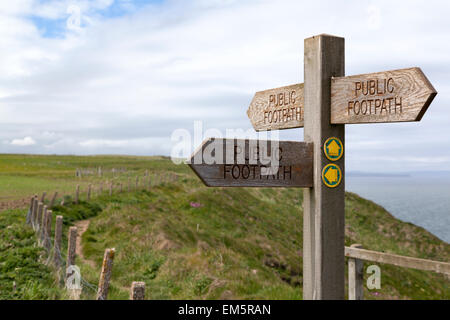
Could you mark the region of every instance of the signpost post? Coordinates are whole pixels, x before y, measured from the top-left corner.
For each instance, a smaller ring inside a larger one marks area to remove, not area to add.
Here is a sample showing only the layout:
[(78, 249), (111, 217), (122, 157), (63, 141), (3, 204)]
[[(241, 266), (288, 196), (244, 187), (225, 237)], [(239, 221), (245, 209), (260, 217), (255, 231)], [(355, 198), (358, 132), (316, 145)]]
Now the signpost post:
[(247, 112), (255, 131), (276, 130), (304, 127), (304, 142), (219, 139), (207, 139), (191, 158), (190, 166), (207, 186), (238, 187), (304, 187), (303, 278), (303, 299), (344, 299), (345, 267), (344, 263), (345, 213), (345, 124), (420, 121), (437, 92), (419, 68), (411, 68), (345, 77), (344, 38), (323, 34), (305, 39), (304, 60), (304, 84), (298, 84), (257, 92), (252, 100)]
[[(345, 125), (330, 125), (331, 89), (331, 77), (344, 76), (344, 39), (327, 35), (319, 35), (305, 40), (304, 49), (305, 113), (304, 140), (314, 144), (314, 182), (313, 187), (304, 189), (303, 204), (303, 221), (304, 225), (303, 236), (303, 299), (345, 299), (345, 280), (344, 235), (345, 205), (344, 201), (345, 191), (345, 160), (343, 155), (336, 161), (329, 161), (324, 152), (324, 145), (328, 138), (336, 138), (345, 146)], [(327, 181), (334, 184), (332, 188), (327, 185)]]

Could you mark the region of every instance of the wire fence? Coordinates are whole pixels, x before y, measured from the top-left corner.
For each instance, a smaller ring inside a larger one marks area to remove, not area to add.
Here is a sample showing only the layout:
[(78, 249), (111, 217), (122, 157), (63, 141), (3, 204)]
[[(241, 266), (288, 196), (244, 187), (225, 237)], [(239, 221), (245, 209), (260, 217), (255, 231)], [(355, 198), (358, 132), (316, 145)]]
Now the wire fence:
[[(47, 257), (45, 263), (47, 265), (55, 265), (56, 259), (58, 260), (57, 267), (57, 271), (58, 279), (63, 279), (65, 287), (68, 287), (67, 282), (66, 283), (68, 277), (67, 270), (68, 267), (67, 262), (67, 254), (61, 251), (58, 247), (53, 244), (50, 250), (45, 246), (43, 246), (47, 253)], [(81, 272), (78, 276), (81, 284), (82, 284), (81, 291), (83, 288), (87, 288), (95, 294), (99, 293), (98, 292), (98, 286), (89, 282), (88, 280), (82, 277)], [(43, 245), (47, 240), (51, 245), (52, 240), (46, 233), (43, 241), (38, 238), (38, 244)], [(39, 236), (40, 227), (36, 227), (36, 232)]]
[[(45, 263), (47, 265), (54, 265), (57, 269), (57, 278), (64, 281), (64, 286), (70, 290), (75, 290), (69, 288), (68, 280), (72, 279), (68, 273), (69, 266), (67, 265), (68, 257), (67, 253), (61, 251), (61, 243), (57, 245), (50, 236), (51, 231), (46, 230), (46, 209), (44, 209), (43, 201), (46, 193), (44, 193), (39, 203), (37, 195), (31, 198), (31, 204), (26, 216), (26, 223), (32, 227), (35, 232), (37, 239), (37, 245), (41, 246), (46, 250), (47, 256)], [(148, 189), (152, 187), (160, 185), (167, 182), (177, 182), (179, 177), (176, 173), (166, 173), (163, 175), (158, 174), (151, 176), (147, 171), (142, 182), (139, 186), (139, 176), (136, 176), (133, 187), (130, 177), (127, 181), (128, 185), (124, 189), (122, 183), (116, 185), (120, 186), (119, 192), (121, 193), (127, 190), (128, 192)], [(96, 299), (103, 300), (106, 294), (101, 294), (99, 287), (81, 276), (81, 271), (77, 276), (81, 286), (77, 299), (79, 298), (84, 288), (96, 295)], [(87, 200), (93, 200), (90, 184), (87, 193)], [(98, 189), (97, 196), (103, 195), (103, 183), (101, 183)], [(79, 194), (79, 186), (76, 187), (75, 204), (80, 199)], [(109, 187), (109, 194), (112, 195), (113, 191), (113, 182), (109, 182)], [(53, 204), (57, 195), (57, 191), (51, 200), (49, 210)], [(64, 204), (64, 199), (68, 196), (63, 196), (62, 204)], [(103, 275), (100, 276), (101, 281)]]
[[(88, 189), (86, 192), (86, 200), (88, 201), (92, 200), (95, 196), (99, 197), (101, 196), (127, 192), (131, 192), (141, 190), (150, 190), (150, 188), (158, 186), (167, 183), (178, 181), (179, 177), (178, 173), (147, 173), (142, 176), (138, 175), (134, 177), (128, 176), (118, 176), (114, 177), (110, 180), (102, 181), (98, 182), (97, 188), (90, 184), (88, 185)], [(76, 188), (75, 195), (67, 194), (60, 197), (60, 205), (66, 205), (70, 202), (65, 200), (68, 198), (76, 203), (81, 200), (79, 185), (77, 185)]]

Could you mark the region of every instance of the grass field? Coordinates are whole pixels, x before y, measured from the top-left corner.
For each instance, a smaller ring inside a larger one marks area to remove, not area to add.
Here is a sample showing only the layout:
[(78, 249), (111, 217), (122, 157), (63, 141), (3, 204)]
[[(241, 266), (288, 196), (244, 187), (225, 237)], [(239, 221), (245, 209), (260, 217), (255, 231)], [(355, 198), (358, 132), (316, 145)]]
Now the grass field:
[[(69, 156), (14, 155), (0, 155), (0, 201), (7, 201), (19, 199), (30, 196), (35, 193), (39, 193), (44, 191), (51, 192), (58, 191), (61, 195), (66, 193), (73, 194), (77, 184), (86, 189), (89, 183), (97, 184), (103, 181), (121, 182), (125, 183), (129, 177), (134, 179), (136, 175), (140, 175), (144, 174), (145, 169), (149, 169), (154, 175), (168, 169), (167, 158), (157, 157), (103, 156), (87, 156), (83, 157)], [(86, 175), (81, 178), (76, 177), (76, 169), (81, 169), (95, 171), (94, 174)], [(102, 178), (97, 174), (97, 170), (100, 166), (102, 170)], [(174, 168), (175, 172), (186, 168)], [(117, 171), (122, 170), (122, 172), (114, 174), (113, 170)]]
[[(89, 218), (90, 224), (82, 239), (84, 260), (77, 256), (83, 279), (92, 286), (84, 285), (81, 299), (93, 299), (105, 248), (117, 248), (109, 299), (128, 299), (131, 281), (146, 281), (147, 299), (302, 299), (302, 189), (238, 188), (206, 188), (185, 164), (177, 166), (164, 157), (138, 157), (98, 156), (92, 157), (0, 155), (0, 201), (14, 202), (45, 191), (49, 194), (57, 190), (66, 196), (66, 205), (53, 208), (54, 215), (64, 215), (64, 247), (67, 242), (66, 234), (69, 226)], [(0, 212), (0, 299), (67, 299), (67, 293), (60, 287), (54, 270), (44, 264), (47, 255), (33, 240), (33, 230), (24, 224), (26, 208), (14, 208)], [(381, 207), (354, 194), (346, 193), (346, 245), (360, 243), (368, 249), (442, 261), (450, 261), (450, 245), (441, 241), (422, 228), (397, 220)], [(369, 291), (366, 287), (364, 296), (368, 299), (450, 299), (450, 280), (443, 275), (381, 264), (381, 289)], [(127, 184), (129, 177), (133, 183), (136, 176), (142, 177), (147, 169), (154, 185), (129, 192), (117, 193), (117, 183)], [(97, 187), (102, 180), (105, 191), (100, 195), (95, 191), (93, 200), (86, 202), (85, 193), (88, 183)], [(103, 177), (94, 174), (76, 178), (75, 173), (77, 168), (94, 170), (102, 166)], [(77, 183), (82, 187), (82, 200), (78, 205), (70, 203)], [(111, 198), (106, 191), (106, 180), (115, 184), (115, 192)], [(177, 181), (164, 179), (171, 174), (177, 174)], [(113, 175), (112, 168), (122, 171)]]

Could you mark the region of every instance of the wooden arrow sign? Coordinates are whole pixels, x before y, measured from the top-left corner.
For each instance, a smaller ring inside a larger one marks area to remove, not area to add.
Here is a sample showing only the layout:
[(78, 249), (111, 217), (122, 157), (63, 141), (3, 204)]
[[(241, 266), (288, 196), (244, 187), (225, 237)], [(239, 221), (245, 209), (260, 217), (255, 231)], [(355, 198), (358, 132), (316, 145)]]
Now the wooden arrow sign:
[(313, 183), (313, 148), (312, 143), (285, 141), (246, 140), (240, 139), (218, 139), (212, 138), (204, 141), (191, 157), (189, 165), (197, 175), (207, 186), (220, 187), (311, 187)]
[[(409, 68), (397, 70), (351, 76), (333, 78), (331, 85), (331, 124), (337, 124), (399, 122), (420, 121), (437, 92), (423, 73), (420, 68)], [(247, 115), (256, 131), (275, 130), (304, 127), (304, 106), (303, 83), (288, 86), (257, 92), (254, 97), (247, 111)]]
[(404, 69), (352, 76), (333, 78), (331, 85), (331, 124), (339, 124), (371, 123), (392, 122), (420, 121), (423, 115), (437, 93), (420, 68), (410, 68)]
[(253, 126), (256, 131), (276, 130), (303, 127), (304, 119), (304, 111), (303, 84), (295, 84), (289, 86), (261, 91), (256, 93), (247, 111), (247, 114)]

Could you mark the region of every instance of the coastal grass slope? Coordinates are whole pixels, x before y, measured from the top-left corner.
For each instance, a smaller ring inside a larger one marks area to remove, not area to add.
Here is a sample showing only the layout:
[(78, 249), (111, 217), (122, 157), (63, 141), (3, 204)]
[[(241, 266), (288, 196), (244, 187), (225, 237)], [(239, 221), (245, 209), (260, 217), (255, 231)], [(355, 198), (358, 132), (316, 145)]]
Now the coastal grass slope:
[[(302, 189), (258, 188), (206, 188), (186, 165), (175, 165), (167, 158), (102, 156), (94, 157), (1, 155), (0, 160), (0, 198), (13, 202), (43, 191), (51, 192), (64, 186), (67, 190), (66, 205), (53, 208), (54, 215), (64, 215), (63, 252), (66, 248), (68, 226), (88, 221), (89, 225), (82, 237), (83, 257), (78, 256), (76, 262), (80, 266), (83, 279), (92, 286), (84, 286), (81, 299), (94, 299), (104, 249), (115, 247), (116, 251), (109, 299), (128, 299), (132, 281), (145, 281), (147, 299), (302, 299)], [(25, 209), (14, 208), (0, 211), (0, 299), (67, 299), (66, 291), (61, 289), (51, 266), (45, 266), (46, 253), (35, 245), (31, 228), (25, 225)], [(352, 193), (346, 193), (346, 246), (359, 242), (367, 249), (447, 262), (450, 261), (450, 246), (420, 227), (397, 220), (381, 207)], [(450, 280), (444, 275), (381, 264), (381, 288), (364, 291), (365, 299), (450, 299)], [(84, 194), (78, 206), (71, 202), (70, 191), (77, 185), (95, 184), (105, 180), (126, 182), (129, 177), (142, 176), (146, 169), (150, 172), (152, 179), (159, 180), (162, 174), (173, 173), (178, 176), (177, 181), (161, 181), (149, 189), (142, 188), (133, 192), (115, 193), (111, 198), (106, 192), (86, 203)], [(94, 168), (102, 165), (104, 176), (88, 175), (82, 178), (75, 178), (75, 168)], [(106, 176), (110, 168), (122, 168), (121, 174)], [(372, 263), (366, 261), (365, 268)]]

